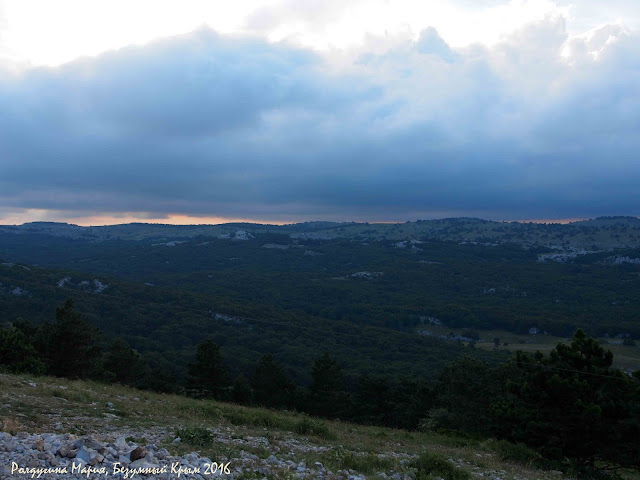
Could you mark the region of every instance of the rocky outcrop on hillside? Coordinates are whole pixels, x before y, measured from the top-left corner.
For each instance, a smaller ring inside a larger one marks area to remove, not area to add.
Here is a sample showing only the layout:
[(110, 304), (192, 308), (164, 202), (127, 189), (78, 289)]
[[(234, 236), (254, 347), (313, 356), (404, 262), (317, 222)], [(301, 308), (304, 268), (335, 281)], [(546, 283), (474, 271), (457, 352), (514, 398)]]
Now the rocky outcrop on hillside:
[[(303, 461), (295, 461), (289, 458), (297, 454), (327, 450), (329, 447), (321, 447), (293, 438), (281, 444), (267, 457), (263, 458), (241, 449), (238, 458), (223, 457), (212, 459), (194, 452), (184, 455), (173, 455), (165, 448), (159, 448), (156, 444), (167, 440), (161, 431), (156, 431), (148, 442), (142, 445), (123, 435), (108, 439), (99, 436), (45, 433), (41, 434), (18, 433), (14, 436), (5, 432), (0, 433), (0, 469), (2, 479), (37, 478), (51, 480), (66, 479), (137, 478), (172, 479), (176, 478), (193, 479), (206, 479), (214, 476), (232, 479), (248, 475), (252, 478), (298, 478), (362, 480), (367, 477), (352, 470), (329, 471), (319, 462), (308, 465)], [(246, 444), (253, 448), (270, 446), (268, 440), (263, 437), (236, 438), (228, 428), (210, 430), (218, 443)], [(398, 480), (412, 478), (406, 475), (380, 472), (376, 476)], [(182, 440), (176, 436), (171, 443), (177, 446)], [(407, 454), (399, 454), (405, 462), (410, 458)]]
[[(107, 436), (45, 433), (33, 434), (22, 432), (12, 435), (6, 432), (0, 432), (0, 479), (17, 479), (38, 478), (46, 480), (115, 479), (158, 479), (162, 480), (223, 478), (234, 479), (293, 479), (364, 480), (368, 478), (399, 480), (415, 479), (415, 472), (409, 468), (407, 473), (380, 471), (368, 476), (349, 469), (332, 471), (319, 462), (304, 462), (305, 454), (331, 451), (331, 447), (318, 445), (293, 437), (285, 439), (276, 446), (270, 443), (268, 437), (248, 436), (240, 438), (228, 427), (209, 429), (217, 442), (223, 444), (235, 444), (240, 448), (239, 455), (229, 458), (225, 456), (212, 459), (194, 452), (182, 455), (176, 455), (158, 445), (167, 441), (168, 432), (157, 429), (150, 431), (145, 429), (145, 442), (136, 441), (125, 432), (112, 432)], [(512, 475), (502, 470), (483, 470), (465, 460), (448, 458), (456, 468), (463, 468), (471, 472), (472, 477), (494, 480), (518, 479), (527, 480), (528, 476)], [(414, 459), (415, 455), (394, 452), (386, 455), (406, 466)], [(269, 450), (269, 454), (259, 456), (249, 451), (257, 449)], [(173, 437), (170, 443), (177, 449), (181, 442), (180, 437)], [(548, 472), (550, 478), (562, 478), (561, 472)]]

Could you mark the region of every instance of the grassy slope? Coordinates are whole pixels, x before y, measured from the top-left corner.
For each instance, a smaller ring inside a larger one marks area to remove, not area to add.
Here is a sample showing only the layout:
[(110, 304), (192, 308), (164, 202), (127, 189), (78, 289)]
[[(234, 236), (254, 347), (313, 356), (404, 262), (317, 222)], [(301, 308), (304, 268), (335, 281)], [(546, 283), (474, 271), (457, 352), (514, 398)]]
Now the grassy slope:
[[(0, 418), (4, 431), (40, 433), (56, 431), (62, 433), (110, 435), (114, 437), (123, 434), (143, 441), (146, 431), (164, 432), (165, 441), (157, 447), (165, 447), (173, 454), (184, 454), (191, 451), (197, 451), (215, 460), (224, 457), (232, 461), (242, 455), (241, 450), (265, 459), (282, 445), (290, 445), (292, 441), (310, 445), (309, 452), (295, 451), (287, 455), (284, 447), (277, 455), (310, 465), (320, 461), (329, 470), (352, 469), (371, 478), (381, 478), (376, 471), (410, 473), (409, 462), (424, 451), (436, 452), (473, 474), (490, 478), (530, 480), (562, 478), (559, 472), (539, 470), (525, 454), (519, 461), (505, 459), (513, 454), (495, 441), (480, 442), (456, 439), (432, 433), (422, 433), (356, 425), (344, 422), (312, 419), (294, 412), (280, 412), (142, 391), (120, 386), (45, 377), (36, 378), (17, 375), (0, 375)], [(224, 428), (239, 442), (232, 444), (213, 443), (205, 448), (183, 442), (178, 446), (171, 444), (177, 428)], [(263, 439), (259, 446), (252, 447), (242, 439)], [(105, 408), (106, 402), (114, 402), (115, 410)], [(286, 473), (276, 474), (270, 478), (287, 478)], [(315, 452), (313, 446), (325, 447)], [(639, 479), (627, 473), (629, 479)], [(249, 471), (245, 478), (253, 478)]]

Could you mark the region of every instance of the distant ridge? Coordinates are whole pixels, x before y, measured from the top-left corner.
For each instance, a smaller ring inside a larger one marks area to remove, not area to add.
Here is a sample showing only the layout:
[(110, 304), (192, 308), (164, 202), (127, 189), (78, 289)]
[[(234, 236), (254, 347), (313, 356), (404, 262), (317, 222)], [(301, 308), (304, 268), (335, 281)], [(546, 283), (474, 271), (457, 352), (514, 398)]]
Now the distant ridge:
[[(531, 247), (541, 247), (564, 250), (603, 250), (615, 248), (640, 247), (640, 219), (632, 216), (603, 216), (598, 218), (565, 223), (540, 223), (529, 221), (495, 221), (469, 217), (448, 218), (399, 223), (342, 222), (316, 221), (279, 225), (274, 225), (244, 222), (209, 225), (184, 225), (143, 223), (139, 222), (126, 224), (85, 227), (62, 222), (32, 222), (17, 226), (0, 224), (0, 234), (30, 234), (60, 236), (97, 242), (113, 240), (145, 241), (150, 240), (161, 243), (170, 240), (188, 241), (193, 238), (216, 238), (232, 240), (260, 240), (260, 235), (275, 234), (282, 236), (277, 243), (298, 242), (311, 240), (326, 241), (337, 239), (359, 242), (368, 241), (387, 241), (400, 242), (406, 240), (425, 241), (429, 240), (489, 244), (513, 243)], [(274, 243), (272, 239), (264, 243)]]
[(600, 216), (602, 217), (597, 217), (593, 220), (625, 220), (640, 221), (640, 218), (633, 216)]

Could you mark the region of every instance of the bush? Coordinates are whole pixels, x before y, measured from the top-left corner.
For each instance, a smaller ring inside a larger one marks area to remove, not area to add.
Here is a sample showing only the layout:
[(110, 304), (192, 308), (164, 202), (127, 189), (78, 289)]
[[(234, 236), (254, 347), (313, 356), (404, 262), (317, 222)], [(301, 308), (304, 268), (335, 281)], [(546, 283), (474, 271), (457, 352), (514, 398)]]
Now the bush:
[(295, 424), (294, 431), (297, 433), (304, 435), (312, 434), (322, 438), (329, 439), (335, 439), (337, 438), (335, 434), (329, 430), (327, 426), (322, 422), (313, 420), (305, 416)]
[(222, 416), (235, 425), (249, 425), (270, 428), (277, 428), (287, 430), (293, 430), (295, 425), (293, 420), (275, 412), (258, 410), (251, 410), (236, 408), (224, 412)]
[(334, 459), (336, 462), (336, 468), (348, 470), (354, 470), (362, 474), (371, 474), (375, 472), (387, 470), (393, 468), (393, 463), (390, 459), (376, 455), (373, 453), (362, 455), (356, 455), (351, 451), (346, 450), (342, 448), (334, 449)]
[(415, 480), (433, 480), (440, 477), (446, 480), (470, 480), (471, 476), (467, 471), (457, 467), (442, 456), (431, 452), (424, 452), (417, 460), (412, 463), (412, 466), (417, 469)]
[(420, 420), (418, 424), (418, 430), (421, 432), (434, 432), (438, 430), (445, 423), (445, 419), (448, 417), (449, 413), (446, 408), (432, 408), (428, 413), (427, 417)]
[(175, 433), (177, 437), (180, 437), (182, 441), (192, 446), (202, 447), (206, 447), (212, 444), (214, 439), (213, 434), (206, 429), (201, 427), (189, 427), (181, 429), (177, 429)]
[(512, 443), (505, 440), (496, 440), (492, 439), (487, 441), (485, 445), (499, 455), (502, 460), (511, 460), (522, 463), (531, 464), (538, 461), (542, 458), (540, 454), (525, 445), (521, 443)]

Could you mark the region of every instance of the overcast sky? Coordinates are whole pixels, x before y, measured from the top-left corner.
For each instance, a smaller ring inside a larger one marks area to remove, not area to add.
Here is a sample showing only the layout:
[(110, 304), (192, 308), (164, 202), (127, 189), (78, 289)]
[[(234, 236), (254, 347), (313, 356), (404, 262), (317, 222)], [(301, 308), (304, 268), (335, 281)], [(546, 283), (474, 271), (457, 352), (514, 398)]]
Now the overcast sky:
[(291, 0), (215, 2), (0, 0), (0, 224), (42, 220), (92, 224), (156, 221), (171, 223), (212, 223), (241, 219), (265, 222), (317, 220), (401, 221), (462, 215), (504, 220), (584, 218), (606, 215), (640, 215), (640, 3), (635, 0), (576, 0), (572, 2), (512, 0), (377, 1)]

